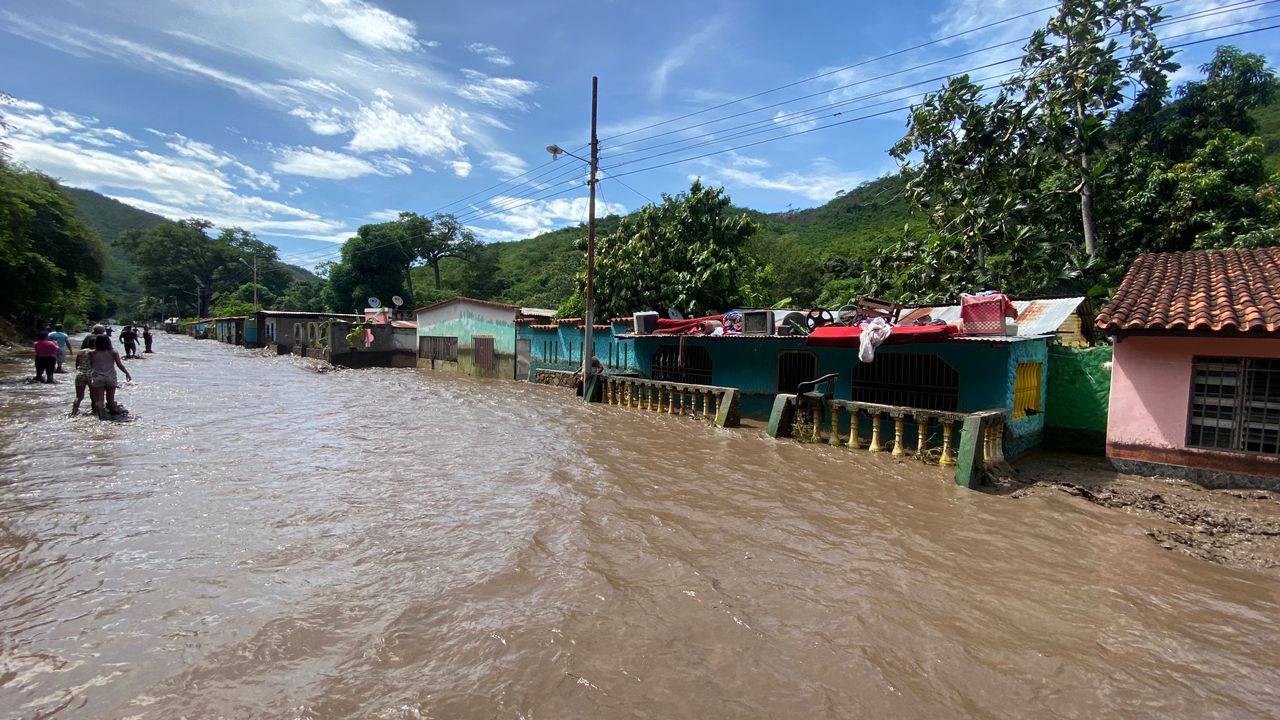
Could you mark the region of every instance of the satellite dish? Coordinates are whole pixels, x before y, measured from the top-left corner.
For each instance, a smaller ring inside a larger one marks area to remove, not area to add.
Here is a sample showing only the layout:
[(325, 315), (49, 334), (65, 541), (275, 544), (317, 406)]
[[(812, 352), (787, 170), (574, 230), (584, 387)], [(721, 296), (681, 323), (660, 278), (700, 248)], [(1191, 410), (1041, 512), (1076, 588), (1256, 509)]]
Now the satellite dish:
[(372, 296), (367, 299), (367, 307), (374, 308), (380, 308), (381, 304), (380, 300), (376, 296)]
[(678, 310), (674, 308), (668, 308), (668, 317), (672, 320), (684, 320), (682, 313)]
[(392, 302), (396, 307), (400, 307), (404, 301), (400, 296), (397, 295), (392, 297)]

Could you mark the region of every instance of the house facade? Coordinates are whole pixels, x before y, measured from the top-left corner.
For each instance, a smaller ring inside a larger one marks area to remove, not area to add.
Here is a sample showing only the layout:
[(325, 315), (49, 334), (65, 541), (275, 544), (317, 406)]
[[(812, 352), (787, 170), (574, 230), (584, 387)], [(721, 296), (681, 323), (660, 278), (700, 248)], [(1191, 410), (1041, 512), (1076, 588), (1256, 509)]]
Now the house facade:
[(462, 297), (456, 297), (417, 309), (417, 367), (480, 377), (517, 379), (517, 358), (516, 323), (521, 308), (511, 305)]
[(1135, 261), (1111, 302), (1098, 314), (1097, 328), (1115, 337), (1106, 447), (1108, 459), (1119, 469), (1188, 478), (1209, 486), (1280, 487), (1280, 248), (1144, 254)]

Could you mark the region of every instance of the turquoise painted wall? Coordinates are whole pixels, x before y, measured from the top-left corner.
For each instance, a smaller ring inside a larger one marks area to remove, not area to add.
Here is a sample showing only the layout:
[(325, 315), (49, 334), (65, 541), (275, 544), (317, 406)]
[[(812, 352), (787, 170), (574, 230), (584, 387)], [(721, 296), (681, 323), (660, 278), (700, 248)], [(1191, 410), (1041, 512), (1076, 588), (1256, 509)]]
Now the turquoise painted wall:
[[(506, 313), (507, 317), (498, 317), (501, 313), (477, 311), (460, 304), (443, 307), (434, 314), (422, 313), (419, 317), (418, 336), (434, 336), (457, 337), (459, 349), (473, 348), (473, 337), (478, 336), (487, 336), (495, 338), (495, 353), (506, 355), (514, 354), (516, 333), (513, 313)], [(446, 314), (449, 309), (454, 312)]]
[(1008, 365), (1008, 388), (1004, 406), (1013, 409), (1014, 405), (1015, 380), (1017, 365), (1021, 363), (1041, 363), (1040, 384), (1039, 413), (1019, 419), (1013, 419), (1010, 413), (1008, 426), (1011, 437), (1006, 438), (1006, 456), (1014, 457), (1040, 444), (1043, 438), (1045, 417), (1048, 370), (1048, 343), (1044, 342), (1022, 342), (1013, 344)]
[[(529, 340), (531, 350), (530, 381), (538, 369), (576, 370), (582, 364), (582, 345), (585, 332), (574, 323), (556, 323), (555, 328), (535, 327), (523, 322), (517, 326), (517, 338)], [(596, 329), (593, 335), (594, 353), (601, 361), (609, 373), (637, 372), (634, 341), (616, 336), (631, 330), (628, 323), (614, 323), (609, 330)]]
[[(713, 365), (713, 384), (738, 388), (742, 391), (743, 413), (747, 417), (767, 418), (777, 391), (777, 357), (784, 351), (812, 352), (817, 358), (817, 376), (835, 373), (839, 374), (834, 392), (837, 398), (852, 399), (852, 370), (858, 362), (857, 348), (816, 348), (808, 346), (805, 338), (709, 338), (689, 336), (685, 339), (686, 347), (698, 346), (706, 348)], [(1011, 343), (924, 343), (881, 347), (876, 354), (921, 353), (938, 355), (960, 374), (959, 411), (966, 412), (1007, 407), (1012, 398), (1012, 379), (1004, 371), (1009, 365)], [(663, 345), (678, 346), (678, 338), (667, 336), (636, 337), (637, 368), (645, 377), (652, 373), (651, 358)]]

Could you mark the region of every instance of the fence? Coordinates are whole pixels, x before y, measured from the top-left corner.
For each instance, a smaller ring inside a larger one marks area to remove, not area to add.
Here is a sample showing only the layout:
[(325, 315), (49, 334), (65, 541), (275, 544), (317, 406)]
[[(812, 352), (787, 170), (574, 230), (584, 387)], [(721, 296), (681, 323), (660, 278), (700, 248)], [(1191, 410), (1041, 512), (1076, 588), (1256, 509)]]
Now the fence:
[(707, 419), (720, 427), (739, 425), (741, 416), (740, 393), (737, 388), (681, 383), (620, 376), (604, 376), (599, 380), (604, 383), (601, 401), (609, 405), (645, 411)]
[[(778, 395), (767, 432), (774, 437), (792, 437), (811, 442), (826, 442), (832, 446), (862, 449), (872, 453), (887, 452), (898, 458), (910, 456), (945, 467), (956, 467), (957, 482), (966, 486), (977, 485), (984, 473), (1011, 472), (1004, 457), (1003, 444), (1005, 413), (998, 410), (964, 413), (835, 399), (820, 393), (805, 393), (796, 395)], [(840, 430), (847, 418), (849, 433), (842, 437)], [(863, 419), (868, 420), (869, 430), (864, 436)], [(914, 435), (914, 446), (908, 442), (908, 430)]]

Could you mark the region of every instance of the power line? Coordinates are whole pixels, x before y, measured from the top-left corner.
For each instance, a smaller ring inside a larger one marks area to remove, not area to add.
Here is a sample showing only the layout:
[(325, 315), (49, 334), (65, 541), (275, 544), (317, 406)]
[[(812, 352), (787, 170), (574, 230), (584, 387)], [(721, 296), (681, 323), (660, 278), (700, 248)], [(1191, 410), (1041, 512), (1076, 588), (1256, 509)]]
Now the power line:
[[(767, 138), (760, 140), (693, 156), (649, 166), (621, 173), (607, 173), (610, 179), (616, 180), (637, 194), (653, 202), (654, 201), (620, 180), (622, 176), (635, 174), (741, 149), (844, 125), (863, 120), (883, 116), (910, 109), (910, 105), (907, 105), (819, 126), (785, 134), (779, 137)], [(516, 209), (538, 201), (566, 194), (581, 186), (575, 185), (547, 194), (545, 187), (532, 193), (527, 192), (523, 195), (503, 198), (504, 202), (517, 199), (528, 199), (524, 202), (501, 206), (491, 202), (487, 203), (494, 209), (482, 211), (483, 205), (478, 208), (474, 208), (470, 214), (464, 213), (465, 218), (459, 218), (459, 221), (471, 221)], [(1213, 37), (1167, 46), (1171, 50), (1255, 33), (1278, 28), (1280, 25), (1271, 25)], [(1268, 4), (1279, 0), (1268, 0), (1267, 2), (1243, 3), (1238, 3), (1234, 6), (1222, 7), (1183, 16), (1180, 20), (1194, 19), (1193, 15), (1201, 17), (1215, 15), (1242, 8), (1241, 6), (1259, 6)], [(1258, 18), (1231, 23), (1213, 28), (1204, 29), (1167, 37), (1167, 39), (1196, 35), (1217, 30), (1230, 28), (1270, 19), (1280, 16), (1269, 16), (1265, 18)], [(601, 170), (605, 172), (620, 166), (642, 161), (665, 155), (692, 149), (695, 145), (664, 153), (618, 164)], [(923, 83), (914, 83), (874, 94), (867, 97), (871, 97), (918, 85)], [(1004, 64), (1007, 60), (971, 69), (980, 69), (994, 65)], [(341, 252), (340, 248), (335, 251), (331, 251), (323, 254), (335, 256)], [(714, 142), (721, 142), (728, 138), (721, 138), (700, 145), (710, 144)], [(807, 119), (789, 124), (794, 125), (810, 121)], [(812, 111), (799, 111), (791, 115), (801, 114)], [(569, 173), (560, 173), (557, 178), (563, 177)], [(892, 101), (886, 101), (876, 104), (881, 105)], [(541, 174), (544, 178), (550, 171)], [(838, 104), (845, 104), (851, 101), (845, 101)], [(738, 135), (755, 134), (759, 133), (746, 133)], [(491, 201), (499, 196), (487, 199)], [(1171, 0), (1170, 4), (1179, 0)]]
[[(635, 174), (745, 148), (785, 139), (848, 124), (862, 120), (883, 116), (910, 109), (910, 105), (900, 107), (790, 133), (779, 137), (770, 138), (667, 162), (621, 173), (614, 173), (614, 178)], [(1246, 35), (1273, 29), (1280, 28), (1280, 24), (1258, 28), (1254, 28), (1234, 33), (1167, 46), (1171, 50)], [(1214, 29), (1223, 29), (1259, 21), (1262, 19), (1234, 23)], [(1181, 37), (1200, 34), (1211, 30), (1201, 30), (1172, 37)]]
[[(1025, 42), (1025, 39), (1015, 39), (939, 59), (801, 96), (701, 122), (612, 146), (610, 150), (675, 134), (782, 106), (895, 76), (911, 73), (935, 65)], [(1156, 25), (1164, 26), (1202, 19), (1216, 15), (1274, 3), (1276, 0), (1245, 0), (1234, 4), (1163, 19)], [(686, 141), (681, 139), (647, 147), (621, 152), (606, 153), (602, 159), (615, 158)], [(1024, 55), (1020, 54), (999, 62), (965, 70), (967, 72), (1021, 59)], [(847, 100), (815, 107), (814, 110), (854, 102), (860, 98)], [(910, 85), (895, 87), (891, 91), (934, 81), (936, 77)], [(778, 118), (765, 118), (739, 127), (770, 122)], [(1104, 37), (1113, 37), (1123, 34), (1122, 30)], [(1167, 5), (1182, 0), (1171, 0)], [(946, 76), (952, 76), (959, 73), (951, 72)], [(722, 131), (736, 128), (727, 128)]]

